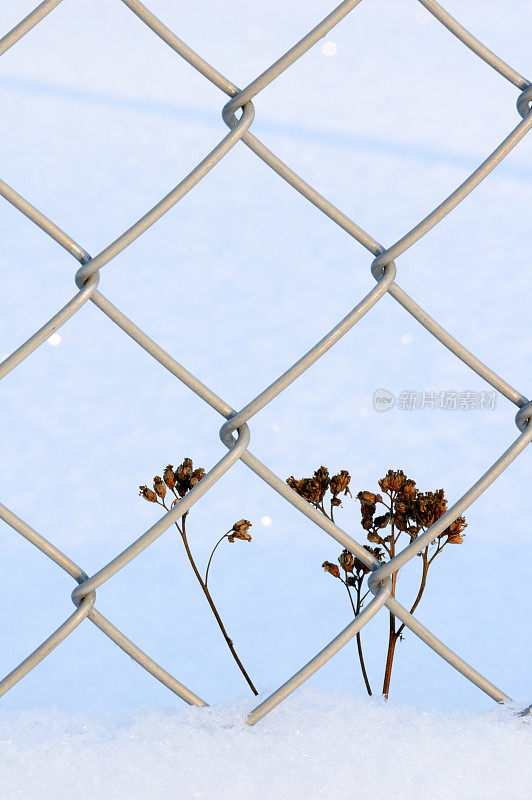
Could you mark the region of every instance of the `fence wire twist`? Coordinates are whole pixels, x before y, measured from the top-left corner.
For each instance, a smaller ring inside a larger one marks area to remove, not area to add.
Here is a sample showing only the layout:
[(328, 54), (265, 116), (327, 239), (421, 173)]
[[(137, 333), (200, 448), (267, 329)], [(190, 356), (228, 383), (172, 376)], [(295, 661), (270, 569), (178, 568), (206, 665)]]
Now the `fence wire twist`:
[[(359, 5), (362, 0), (345, 0), (279, 59), (242, 90), (191, 49), (138, 0), (121, 0), (138, 18), (179, 55), (230, 98), (221, 114), (230, 131), (172, 191), (94, 258), (86, 250), (11, 187), (0, 179), (0, 194), (50, 236), (81, 264), (75, 275), (77, 291), (73, 298), (0, 365), (0, 379), (7, 375), (90, 300), (157, 361), (226, 419), (219, 434), (228, 451), (172, 510), (90, 578), (77, 564), (2, 504), (0, 518), (62, 568), (78, 583), (71, 596), (76, 609), (50, 636), (0, 682), (0, 697), (22, 679), (87, 617), (133, 659), (187, 703), (199, 706), (208, 705), (134, 644), (95, 608), (96, 590), (141, 553), (192, 507), (236, 461), (240, 460), (297, 509), (371, 568), (368, 584), (374, 597), (355, 619), (301, 669), (251, 712), (246, 721), (252, 726), (305, 681), (356, 635), (381, 608), (385, 607), (446, 661), (493, 699), (500, 702), (511, 699), (443, 643), (390, 595), (392, 573), (404, 566), (471, 505), (524, 449), (532, 438), (532, 402), (483, 363), (423, 310), (396, 282), (396, 260), (468, 196), (532, 128), (532, 84), (480, 42), (434, 0), (417, 0), (446, 28), (518, 90), (517, 108), (522, 120), (478, 168), (432, 212), (388, 249), (380, 244), (292, 170), (249, 131), (255, 114), (252, 99)], [(376, 285), (325, 337), (242, 409), (236, 411), (173, 358), (97, 290), (101, 269), (133, 242), (195, 186), (238, 142), (243, 142), (276, 173), (375, 256), (370, 266)], [(303, 373), (353, 327), (387, 292), (458, 358), (518, 407), (515, 421), (520, 433), (508, 448), (436, 523), (383, 566), (362, 545), (295, 493), (288, 485), (250, 452), (249, 420)], [(1, 56), (64, 0), (45, 0), (0, 40)]]

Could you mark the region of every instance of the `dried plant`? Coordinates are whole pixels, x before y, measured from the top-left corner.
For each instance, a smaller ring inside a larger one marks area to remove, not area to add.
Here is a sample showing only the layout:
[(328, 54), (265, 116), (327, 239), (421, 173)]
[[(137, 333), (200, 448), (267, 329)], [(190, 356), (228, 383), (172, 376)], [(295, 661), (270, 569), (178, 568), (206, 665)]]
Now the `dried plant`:
[[(209, 557), (204, 577), (200, 574), (191, 551), (187, 536), (186, 521), (189, 513), (187, 510), (175, 524), (179, 532), (190, 563), (196, 578), (206, 598), (227, 645), (246, 681), (254, 694), (258, 693), (250, 677), (244, 667), (226, 630), (208, 587), (209, 572), (214, 554), (219, 545), (225, 540), (232, 544), (238, 539), (249, 542), (253, 539), (248, 532), (251, 525), (250, 520), (242, 519), (234, 523), (231, 529), (222, 535), (215, 545)], [(178, 503), (205, 475), (205, 470), (201, 468), (193, 469), (193, 461), (186, 457), (174, 472), (173, 465), (169, 465), (164, 469), (163, 477), (155, 476), (153, 480), (153, 490), (144, 485), (140, 486), (140, 494), (146, 501), (159, 504), (167, 511)]]
[[(402, 470), (388, 470), (387, 475), (378, 482), (382, 495), (365, 490), (358, 492), (357, 498), (361, 505), (361, 524), (372, 547), (368, 545), (363, 545), (379, 562), (384, 563), (394, 558), (403, 545), (413, 541), (447, 511), (447, 503), (443, 489), (423, 493), (416, 488), (416, 483), (405, 475)], [(334, 509), (343, 504), (340, 495), (352, 495), (349, 489), (350, 475), (345, 469), (331, 478), (327, 469), (321, 465), (312, 478), (295, 479), (292, 475), (287, 481), (288, 485), (334, 523)], [(369, 568), (345, 548), (338, 558), (339, 566), (328, 561), (323, 562), (322, 568), (345, 586), (354, 615), (358, 615), (368, 594), (362, 594), (365, 575), (369, 573)], [(409, 611), (413, 614), (420, 602), (426, 587), (428, 572), (435, 559), (448, 544), (461, 544), (464, 539), (463, 532), (467, 524), (461, 515), (418, 554), (421, 560), (421, 573), (418, 591)], [(403, 638), (404, 623), (399, 624), (395, 616), (390, 612), (387, 652), (382, 693), (388, 698), (393, 663), (397, 641)], [(367, 692), (370, 696), (372, 692), (366, 669), (360, 633), (356, 635), (358, 657)], [(391, 596), (396, 596), (397, 571), (392, 576)], [(376, 516), (378, 507), (384, 512)]]

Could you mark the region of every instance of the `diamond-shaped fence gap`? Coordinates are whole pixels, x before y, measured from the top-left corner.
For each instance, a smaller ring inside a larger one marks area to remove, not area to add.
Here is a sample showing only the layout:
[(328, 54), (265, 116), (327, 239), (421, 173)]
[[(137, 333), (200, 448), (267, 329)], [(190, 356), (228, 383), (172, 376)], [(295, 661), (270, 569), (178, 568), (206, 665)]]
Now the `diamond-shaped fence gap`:
[[(4, 577), (0, 591), (0, 618), (5, 636), (0, 658), (1, 664), (2, 676), (18, 663), (41, 641), (49, 635), (54, 625), (58, 625), (71, 611), (71, 603), (67, 596), (73, 585), (72, 579), (0, 519), (0, 527), (2, 538), (1, 554), (4, 567)], [(24, 563), (24, 581), (20, 581), (20, 574), (14, 568), (22, 559)], [(55, 533), (54, 529), (45, 530), (49, 538), (54, 538)], [(46, 602), (41, 602), (44, 595)]]
[[(38, 697), (39, 671), (44, 670), (40, 680), (45, 680), (47, 687), (47, 706), (58, 709), (64, 713), (79, 714), (80, 708), (89, 709), (95, 714), (105, 714), (111, 706), (119, 713), (128, 709), (128, 696), (142, 696), (151, 706), (160, 707), (170, 705), (173, 698), (167, 689), (131, 659), (89, 621), (84, 621), (31, 673), (4, 696), (5, 708), (16, 711), (24, 709), (29, 697), (24, 697), (24, 687), (29, 678), (33, 679), (28, 690), (33, 707), (42, 707), (43, 703)], [(130, 607), (130, 620), (135, 617), (135, 607)], [(143, 707), (144, 701), (133, 704), (135, 708)], [(130, 632), (127, 625), (123, 629), (127, 636)], [(89, 659), (83, 656), (87, 653), (92, 654)], [(69, 607), (65, 604), (65, 617)], [(197, 688), (197, 683), (192, 680), (193, 687)], [(144, 643), (140, 641), (136, 643), (142, 647)], [(177, 664), (175, 672), (180, 672)], [(49, 625), (52, 618), (48, 615)], [(168, 667), (164, 660), (163, 666)]]
[[(41, 415), (36, 423), (42, 447), (32, 464), (38, 476), (34, 481), (35, 496), (52, 497), (71, 527), (64, 534), (91, 546), (97, 541), (101, 550), (92, 567), (99, 567), (103, 558), (112, 557), (159, 517), (153, 516), (138, 497), (138, 485), (150, 482), (168, 463), (186, 455), (196, 456), (206, 467), (223, 455), (222, 445), (217, 439), (218, 422), (213, 412), (177, 383), (159, 365), (142, 360), (142, 353), (132, 354), (118, 346), (114, 351), (109, 346), (106, 359), (88, 359), (102, 379), (90, 382), (89, 373), (79, 374), (74, 386), (57, 385), (56, 390), (61, 401)], [(16, 440), (8, 438), (14, 464), (24, 470), (25, 457), (17, 457)], [(20, 493), (20, 482), (13, 477), (12, 496), (15, 501)], [(137, 383), (131, 381), (131, 369), (135, 369)], [(90, 412), (95, 408), (100, 408), (98, 419)], [(69, 345), (65, 339), (60, 347)]]
[[(208, 108), (218, 111), (219, 91), (192, 69), (145, 26), (120, 1), (108, 3), (103, 0), (65, 0), (3, 56), (1, 72), (23, 82), (32, 81), (60, 89), (73, 89), (89, 99), (122, 98), (136, 104), (144, 99), (147, 105), (161, 103), (167, 104), (173, 99), (177, 105)], [(65, 63), (70, 66), (65, 72)]]
[[(234, 695), (244, 691), (239, 672), (232, 659), (188, 562), (178, 531), (173, 526), (148, 549), (100, 588), (98, 595), (100, 611), (140, 647), (170, 672), (201, 695), (209, 695), (208, 687), (217, 682), (217, 672), (229, 673), (227, 679)], [(216, 573), (213, 568), (213, 593), (233, 638), (248, 661), (252, 652), (246, 630), (241, 634), (242, 618), (246, 619), (246, 612), (236, 603), (234, 609), (215, 581)], [(196, 538), (196, 534), (204, 535), (208, 533), (191, 514), (187, 525), (191, 545), (199, 566), (204, 564), (204, 553)], [(239, 595), (241, 602), (247, 593), (245, 580), (240, 594), (240, 577), (235, 566), (232, 589), (234, 596), (235, 581), (239, 583)], [(187, 635), (187, 627), (191, 623), (201, 636), (191, 637)], [(131, 540), (138, 531), (128, 524), (128, 530)], [(160, 509), (152, 509), (153, 522), (157, 519)], [(113, 643), (105, 641), (105, 648), (114, 647)], [(115, 551), (122, 545), (115, 540)], [(141, 502), (140, 498), (134, 497), (132, 503)], [(98, 685), (97, 679), (92, 678), (90, 683)], [(97, 632), (99, 639), (108, 639)], [(118, 657), (127, 658), (120, 651)], [(101, 553), (102, 562), (107, 554)], [(134, 665), (139, 672), (144, 672)]]
[[(528, 264), (529, 257), (521, 240), (527, 225), (526, 215), (520, 201), (528, 198), (529, 192), (512, 182), (518, 197), (508, 197), (508, 189), (503, 193), (509, 200), (503, 209), (500, 201), (502, 188), (498, 173), (494, 173), (473, 195), (410, 250), (401, 272), (400, 284), (428, 313), (481, 360), (518, 390), (525, 392), (527, 377), (525, 362), (529, 350), (527, 340), (516, 330), (515, 317), (526, 313), (527, 304), (526, 293), (531, 281), (527, 269), (520, 270), (521, 291), (516, 294), (507, 278), (513, 264)], [(413, 336), (424, 341), (432, 340), (431, 350), (440, 363), (447, 350), (405, 311), (400, 326), (407, 326)], [(442, 274), (449, 283), (450, 291), (441, 292), (434, 274)], [(464, 281), (464, 271), (476, 276), (475, 281)], [(509, 252), (507, 243), (515, 240), (515, 247)], [(462, 385), (470, 382), (465, 372)], [(483, 310), (490, 307), (490, 315)], [(498, 347), (504, 340), (505, 348)], [(474, 308), (475, 314), (467, 313)], [(477, 378), (470, 372), (471, 379)]]
[(2, 331), (2, 343), (0, 347), (0, 361), (15, 349), (76, 293), (76, 288), (71, 278), (75, 260), (16, 209), (8, 206), (2, 198), (5, 207), (2, 222), (2, 260), (5, 265), (2, 276), (2, 292), (0, 296), (0, 324)]
[[(439, 631), (441, 638), (470, 662), (489, 664), (490, 680), (499, 685), (507, 683), (517, 664), (526, 664), (530, 660), (532, 649), (529, 638), (526, 634), (528, 623), (523, 606), (527, 604), (526, 594), (527, 570), (523, 561), (515, 566), (517, 579), (511, 587), (506, 585), (501, 574), (501, 563), (507, 555), (509, 546), (516, 553), (517, 547), (506, 538), (489, 535), (493, 524), (493, 504), (486, 516), (475, 513), (475, 503), (468, 515), (469, 529), (481, 532), (480, 537), (468, 536), (462, 547), (446, 553), (439, 563), (435, 565), (431, 577), (432, 592), (424, 598), (416, 616), (430, 628)], [(479, 693), (474, 693), (427, 649), (414, 644), (414, 636), (407, 631), (403, 647), (413, 648), (408, 655), (399, 650), (394, 666), (394, 677), (404, 689), (406, 702), (415, 702), (415, 689), (411, 686), (412, 670), (427, 677), (424, 691), (429, 705), (439, 703), (443, 700), (451, 707), (489, 708), (489, 701)], [(515, 698), (525, 699), (528, 695), (526, 668), (515, 683)], [(521, 632), (517, 638), (506, 622), (508, 607), (516, 607), (516, 629)], [(519, 523), (511, 514), (507, 520), (513, 531)], [(500, 493), (496, 492), (492, 504), (498, 501)], [(472, 578), (464, 580), (466, 574)], [(489, 595), (489, 603), (484, 602)]]
[[(419, 4), (410, 0), (397, 3), (361, 3), (320, 43), (257, 98), (260, 109), (256, 129), (268, 119), (345, 134), (349, 132), (425, 148), (431, 145), (449, 150), (473, 145), (476, 141), (469, 131), (472, 117), (483, 123), (487, 107), (494, 109), (495, 125), (499, 124), (500, 92), (507, 98), (508, 110), (513, 104), (512, 87), (471, 53), (429, 14), (430, 23), (421, 30), (412, 21), (412, 14), (419, 11)], [(446, 63), (450, 60), (463, 62), (463, 74), (472, 78), (458, 82), (448, 69), (434, 69), (435, 56)], [(374, 49), (376, 31), (381, 37), (387, 32), (393, 37), (393, 47)], [(330, 39), (338, 48), (333, 57), (326, 57), (321, 50), (322, 44)], [(479, 84), (487, 87), (488, 99), (479, 107), (476, 92)], [(296, 91), (303, 83), (316, 88), (312, 93)], [(425, 92), (427, 74), (431, 76), (431, 92)], [(354, 116), (350, 111), (354, 106), (365, 112)], [(479, 124), (479, 135), (482, 144), (484, 124)], [(391, 73), (393, 77), (394, 92), (389, 92)], [(497, 100), (491, 100), (491, 93), (497, 94)]]
[[(368, 268), (368, 261), (360, 247), (307, 204), (274, 176), (260, 168), (242, 180), (245, 189), (257, 177), (298, 215), (296, 223), (292, 223), (292, 213), (280, 215), (275, 207), (258, 202), (258, 208), (248, 209), (241, 194), (230, 207), (216, 205), (226, 188), (225, 160), (211, 176), (211, 199), (205, 204), (201, 185), (187, 197), (187, 206), (180, 207), (159, 222), (151, 238), (147, 234), (135, 242), (106, 276), (106, 294), (188, 369), (195, 363), (197, 375), (233, 403), (246, 403), (255, 387), (257, 393), (313, 344), (308, 334), (307, 312), (310, 307), (323, 335), (351, 310), (362, 293), (370, 290), (374, 284)], [(146, 271), (142, 294), (126, 277), (131, 268), (131, 259)], [(258, 292), (268, 307), (266, 334), (263, 320), (245, 310), (252, 306)], [(228, 356), (244, 339), (252, 350), (245, 361)], [(217, 239), (219, 254), (215, 259), (206, 251), (206, 237)], [(296, 269), (290, 266), (305, 258), (306, 274), (304, 286)], [(259, 222), (276, 228), (276, 236), (254, 232)], [(236, 235), (230, 226), (237, 211), (245, 222)], [(155, 302), (163, 310), (156, 320), (149, 319), (149, 310)], [(162, 256), (154, 261), (151, 247), (155, 237)], [(239, 265), (242, 259), (249, 259), (249, 268), (242, 270)], [(235, 384), (243, 388), (233, 398)], [(210, 347), (211, 336), (216, 340), (216, 348)], [(198, 213), (201, 208), (203, 214), (200, 227)]]

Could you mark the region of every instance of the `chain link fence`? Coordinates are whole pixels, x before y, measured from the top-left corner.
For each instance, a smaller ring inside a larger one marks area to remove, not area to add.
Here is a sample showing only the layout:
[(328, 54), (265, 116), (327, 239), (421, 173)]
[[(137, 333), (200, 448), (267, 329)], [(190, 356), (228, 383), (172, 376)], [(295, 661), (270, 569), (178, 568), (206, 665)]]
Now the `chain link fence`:
[[(360, 614), (308, 663), (251, 712), (246, 722), (253, 726), (313, 674), (358, 633), (384, 606), (433, 650), (498, 703), (511, 698), (451, 650), (391, 596), (391, 575), (404, 566), (456, 519), (491, 485), (532, 440), (532, 402), (477, 358), (420, 307), (396, 282), (396, 261), (469, 195), (532, 128), (532, 84), (486, 47), (434, 0), (417, 0), (459, 40), (519, 90), (517, 108), (522, 119), (486, 160), (443, 202), (393, 245), (387, 249), (301, 178), (250, 132), (254, 114), (253, 99), (359, 5), (362, 0), (345, 0), (287, 52), (242, 90), (236, 86), (184, 43), (139, 0), (121, 0), (128, 8), (176, 53), (230, 98), (221, 113), (230, 131), (178, 185), (126, 231), (94, 257), (16, 191), (0, 179), (0, 194), (76, 259), (81, 265), (74, 276), (77, 290), (73, 298), (0, 365), (0, 380), (13, 370), (82, 307), (89, 300), (165, 368), (226, 419), (219, 434), (228, 451), (187, 496), (117, 556), (90, 577), (76, 563), (7, 508), (0, 504), (0, 518), (70, 575), (78, 583), (71, 595), (76, 610), (16, 668), (0, 681), (0, 696), (8, 691), (50, 653), (86, 618), (164, 685), (188, 703), (199, 706), (208, 704), (142, 651), (95, 608), (96, 590), (148, 547), (180, 518), (239, 460), (314, 523), (371, 569), (368, 584), (374, 597)], [(260, 159), (372, 254), (371, 271), (376, 284), (340, 322), (292, 366), (239, 411), (231, 407), (178, 362), (108, 300), (99, 290), (100, 270), (174, 206), (240, 141)], [(251, 419), (341, 339), (387, 292), (458, 358), (518, 407), (515, 422), (520, 433), (510, 446), (434, 525), (383, 566), (358, 542), (304, 500), (249, 451)], [(13, 46), (63, 0), (45, 0), (0, 40), (0, 56)]]

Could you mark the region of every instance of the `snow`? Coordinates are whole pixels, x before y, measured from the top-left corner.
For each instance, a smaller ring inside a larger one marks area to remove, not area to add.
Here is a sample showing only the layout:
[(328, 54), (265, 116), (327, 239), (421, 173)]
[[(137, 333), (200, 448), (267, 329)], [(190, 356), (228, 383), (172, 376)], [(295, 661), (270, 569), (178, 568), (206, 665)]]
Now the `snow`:
[[(215, 706), (205, 712), (186, 708), (86, 621), (0, 702), (11, 742), (6, 797), (27, 796), (39, 780), (39, 798), (70, 795), (74, 780), (88, 793), (138, 791), (138, 797), (182, 795), (223, 797), (226, 770), (248, 793), (262, 781), (265, 797), (374, 797), (393, 781), (404, 797), (530, 797), (529, 728), (490, 701), (409, 633), (397, 651), (389, 706), (328, 692), (362, 692), (351, 643), (252, 732), (240, 723), (250, 701), (233, 701), (245, 689), (195, 582), (173, 529), (98, 591), (96, 607), (183, 683)], [(374, 285), (368, 253), (239, 144), (193, 191), (142, 237), (102, 270), (100, 291), (233, 407), (242, 407), (319, 339)], [(320, 44), (257, 97), (253, 133), (315, 187), (384, 244), (393, 243), (451, 192), (518, 123), (517, 91), (451, 36), (414, 0), (365, 0), (322, 42), (337, 49), (327, 57)], [(97, 0), (66, 0), (0, 60), (2, 178), (96, 255), (167, 192), (227, 133), (220, 112), (226, 98), (159, 41), (123, 4)], [(40, 349), (2, 381), (1, 501), (93, 574), (155, 522), (154, 508), (138, 498), (138, 486), (186, 456), (207, 469), (226, 452), (217, 435), (222, 420), (88, 303)], [(389, 467), (404, 469), (424, 489), (444, 488), (456, 500), (516, 438), (515, 407), (499, 396), (494, 410), (373, 410), (373, 391), (482, 391), (490, 389), (387, 296), (341, 342), (251, 422), (251, 450), (281, 477), (308, 475), (321, 464), (350, 470), (355, 489), (372, 489)], [(219, 536), (241, 517), (253, 521), (251, 545), (219, 549), (209, 582), (243, 661), (260, 687), (280, 685), (339, 632), (351, 618), (344, 598), (320, 570), (340, 549), (239, 463), (201, 501), (188, 518), (192, 545), (201, 564)], [(529, 136), (452, 215), (397, 261), (399, 285), (474, 353), (524, 394), (530, 396), (530, 227), (532, 144)], [(520, 704), (532, 702), (529, 565), (532, 554), (528, 517), (531, 460), (525, 451), (467, 512), (467, 542), (441, 558), (417, 615), (424, 624)], [(281, 0), (229, 0), (209, 5), (150, 0), (147, 5), (195, 50), (243, 87), (332, 9), (330, 0), (287, 3)], [(74, 294), (75, 262), (15, 209), (1, 203), (0, 353), (9, 354)], [(0, 673), (6, 674), (71, 613), (72, 580), (1, 522)], [(448, 0), (446, 8), (519, 71), (531, 74), (529, 38), (532, 6), (513, 0)], [(387, 621), (383, 613), (363, 632), (369, 669), (380, 681)], [(30, 12), (32, 0), (12, 0), (0, 15), (2, 31)], [(350, 500), (338, 518), (343, 528), (361, 537), (358, 507)], [(402, 570), (398, 594), (409, 600), (417, 563)], [(129, 762), (136, 781), (121, 770)], [(272, 759), (257, 763), (264, 748)]]
[(530, 771), (531, 725), (505, 707), (482, 713), (429, 711), (392, 702), (363, 700), (346, 693), (303, 690), (252, 729), (243, 723), (252, 701), (242, 700), (221, 703), (209, 709), (143, 710), (119, 716), (67, 716), (55, 710), (0, 714), (0, 752), (4, 768), (0, 777), (0, 798), (20, 797), (53, 800), (62, 797), (80, 796), (110, 800), (115, 798), (176, 800), (255, 798), (262, 800), (350, 800), (358, 798), (409, 800), (528, 800), (532, 794), (532, 775)]

